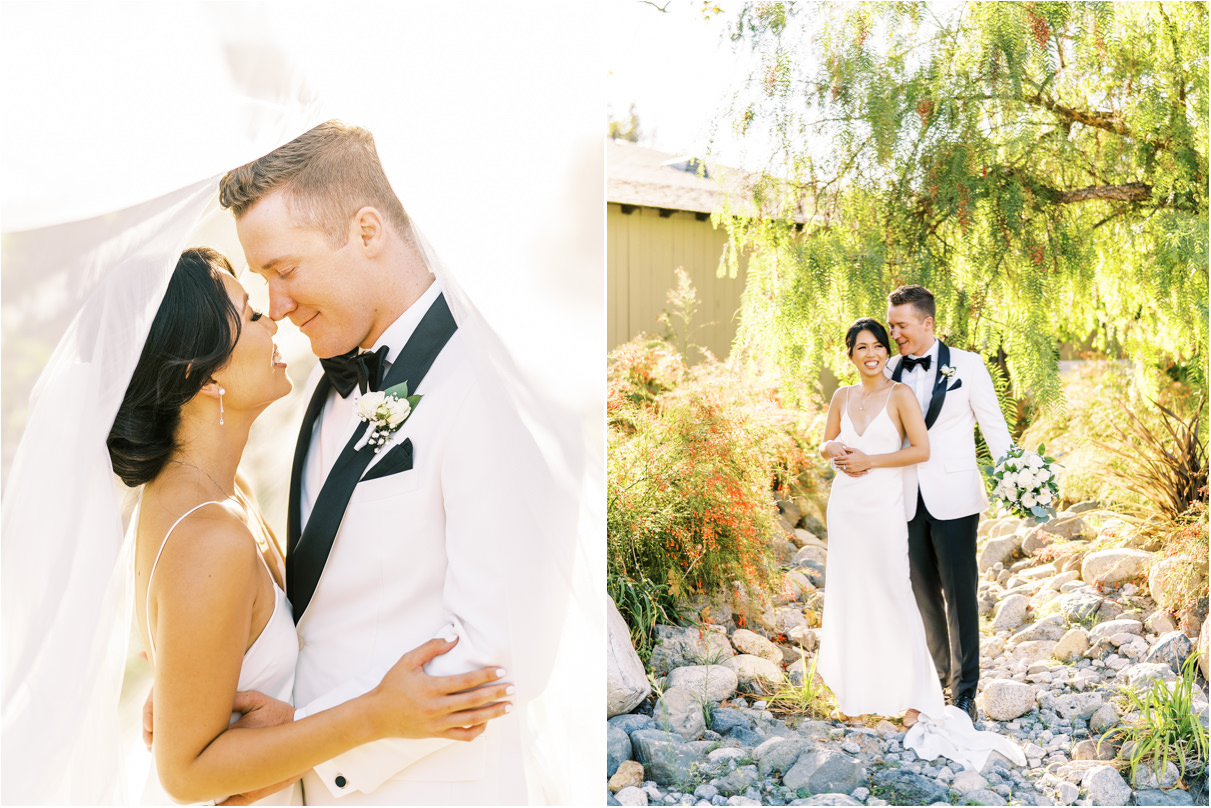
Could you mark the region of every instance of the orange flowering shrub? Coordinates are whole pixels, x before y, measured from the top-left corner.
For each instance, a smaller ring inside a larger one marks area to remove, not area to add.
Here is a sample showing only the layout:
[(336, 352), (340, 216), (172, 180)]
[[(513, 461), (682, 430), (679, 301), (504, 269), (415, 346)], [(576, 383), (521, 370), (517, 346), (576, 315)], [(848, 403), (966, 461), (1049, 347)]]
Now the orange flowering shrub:
[(611, 353), (608, 404), (608, 567), (613, 589), (641, 582), (671, 602), (693, 593), (713, 593), (738, 581), (747, 589), (768, 588), (774, 570), (770, 540), (776, 533), (774, 495), (810, 492), (820, 485), (818, 464), (808, 446), (812, 426), (801, 412), (784, 408), (773, 388), (765, 388), (717, 361), (688, 370), (669, 346), (638, 339)]

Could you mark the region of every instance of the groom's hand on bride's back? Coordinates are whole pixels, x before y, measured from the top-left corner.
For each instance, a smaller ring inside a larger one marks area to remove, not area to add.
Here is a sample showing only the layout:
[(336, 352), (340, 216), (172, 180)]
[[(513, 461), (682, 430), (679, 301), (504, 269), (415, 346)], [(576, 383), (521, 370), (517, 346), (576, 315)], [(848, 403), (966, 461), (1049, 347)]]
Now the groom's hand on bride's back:
[(366, 696), (375, 703), (371, 713), (383, 737), (421, 738), (438, 737), (464, 741), (473, 740), (483, 732), (488, 721), (502, 716), (512, 710), (512, 704), (503, 700), (514, 692), (513, 684), (501, 681), (506, 671), (495, 667), (486, 667), (463, 674), (448, 676), (431, 676), (424, 671), (424, 665), (434, 658), (451, 650), (458, 641), (434, 639), (404, 654), (383, 678), (379, 685)]

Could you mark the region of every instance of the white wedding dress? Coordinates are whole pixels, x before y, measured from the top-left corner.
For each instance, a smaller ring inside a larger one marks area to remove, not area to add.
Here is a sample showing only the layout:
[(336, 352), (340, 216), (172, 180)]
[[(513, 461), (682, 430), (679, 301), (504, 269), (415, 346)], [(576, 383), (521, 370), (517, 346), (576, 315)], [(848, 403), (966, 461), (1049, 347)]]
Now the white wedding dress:
[[(990, 751), (997, 751), (1023, 766), (1026, 758), (1013, 742), (995, 733), (976, 731), (966, 713), (945, 703), (911, 585), (901, 468), (872, 468), (866, 475), (854, 477), (838, 472), (833, 482), (827, 507), (828, 551), (818, 671), (835, 696), (838, 709), (846, 715), (895, 715), (911, 708), (921, 712), (920, 719), (907, 733), (903, 744), (925, 760), (945, 756), (972, 769), (982, 769)], [(843, 406), (838, 440), (869, 455), (891, 453), (901, 449), (904, 442), (885, 405), (859, 435), (848, 413), (848, 395)]]
[[(290, 604), (285, 593), (270, 573), (275, 593), (274, 609), (261, 632), (244, 654), (237, 686), (238, 691), (258, 691), (281, 701), (292, 702), (295, 668), (298, 651), (298, 642)], [(165, 805), (173, 802), (160, 785), (153, 757), (141, 802), (145, 804)], [(297, 781), (290, 787), (274, 793), (253, 804), (259, 805), (303, 805), (301, 781)], [(204, 506), (223, 504), (216, 501), (202, 503), (189, 510), (174, 522), (161, 545), (148, 576), (148, 593), (160, 557), (174, 530), (186, 517)], [(137, 530), (140, 510), (137, 506), (131, 517), (130, 531)], [(154, 662), (154, 639), (152, 639), (149, 657)], [(257, 553), (269, 572), (268, 564), (261, 552)], [(232, 721), (238, 720), (240, 713), (232, 713)]]

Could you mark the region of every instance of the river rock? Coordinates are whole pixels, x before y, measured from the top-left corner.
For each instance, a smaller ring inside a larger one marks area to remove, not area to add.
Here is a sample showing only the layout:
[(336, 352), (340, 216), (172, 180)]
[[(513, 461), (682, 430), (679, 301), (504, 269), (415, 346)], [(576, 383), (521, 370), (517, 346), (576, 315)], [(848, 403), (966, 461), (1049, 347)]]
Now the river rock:
[(628, 627), (617, 608), (612, 598), (608, 598), (607, 617), (607, 718), (628, 712), (643, 702), (651, 692), (651, 687), (644, 667), (633, 645)]
[(739, 683), (747, 685), (759, 692), (768, 694), (774, 692), (783, 679), (781, 667), (766, 659), (748, 654), (742, 654), (724, 661), (723, 665), (735, 671)]
[(1141, 789), (1135, 792), (1135, 805), (1142, 806), (1193, 806), (1194, 802), (1190, 792), (1178, 789), (1164, 791), (1153, 789)]
[(1051, 658), (1058, 641), (1040, 640), (1032, 640), (1020, 643), (1013, 648), (1010, 655), (1013, 660), (1024, 662), (1028, 665), (1032, 663), (1039, 662)]
[(766, 638), (747, 629), (737, 629), (732, 635), (731, 640), (733, 645), (740, 653), (760, 657), (776, 664), (782, 662), (782, 652), (775, 644)]
[(1052, 652), (1056, 659), (1066, 663), (1083, 656), (1090, 646), (1087, 632), (1082, 627), (1074, 627), (1066, 632), (1058, 641)]
[(690, 691), (703, 703), (723, 701), (734, 694), (738, 685), (738, 679), (734, 670), (723, 665), (694, 665), (678, 667), (670, 671), (665, 681), (666, 688), (680, 687)]
[(1158, 609), (1144, 621), (1145, 628), (1150, 633), (1159, 636), (1177, 630), (1177, 625), (1167, 611), (1163, 609)]
[(1029, 599), (1022, 594), (1014, 594), (1002, 599), (997, 608), (993, 622), (993, 630), (998, 631), (1017, 628), (1025, 619)]
[(1072, 759), (1079, 761), (1108, 761), (1114, 759), (1117, 751), (1114, 745), (1108, 741), (1100, 741), (1096, 739), (1083, 739), (1075, 744), (1072, 749)]
[(1101, 584), (1113, 584), (1142, 576), (1152, 556), (1149, 552), (1125, 548), (1115, 548), (1090, 553), (1083, 558), (1081, 569), (1081, 579), (1092, 585)]
[(1072, 515), (1068, 516), (1060, 516), (1046, 524), (1047, 532), (1054, 534), (1066, 541), (1080, 540), (1093, 538), (1095, 533), (1081, 516)]
[(953, 789), (963, 795), (976, 790), (987, 788), (988, 782), (978, 771), (970, 770), (960, 771), (955, 777), (952, 786)]
[(614, 795), (616, 804), (624, 806), (646, 806), (649, 804), (647, 792), (638, 787), (632, 786), (628, 786)]
[(632, 754), (632, 748), (629, 735), (624, 731), (612, 725), (607, 725), (607, 777), (612, 776), (623, 762), (631, 758)]
[(919, 805), (924, 806), (941, 801), (948, 802), (948, 789), (937, 781), (903, 769), (879, 769), (871, 777), (872, 789), (895, 805)]
[(656, 643), (649, 661), (649, 669), (657, 676), (663, 676), (675, 668), (717, 663), (735, 654), (725, 632), (717, 627), (705, 625), (700, 628), (685, 628), (657, 625), (655, 629)]
[(819, 749), (802, 754), (791, 768), (783, 777), (784, 785), (793, 790), (804, 788), (813, 793), (848, 793), (865, 784), (866, 772), (856, 759), (844, 753), (825, 749)]
[(655, 721), (650, 715), (638, 714), (623, 714), (610, 718), (607, 722), (609, 726), (614, 727), (628, 734), (640, 729), (655, 729)]
[(1100, 691), (1096, 691), (1090, 692), (1070, 693), (1058, 696), (1054, 701), (1054, 708), (1063, 720), (1071, 720), (1075, 718), (1087, 719), (1095, 713), (1105, 703)]
[(643, 765), (646, 776), (661, 785), (674, 785), (687, 781), (691, 775), (694, 764), (703, 765), (705, 760), (695, 747), (681, 740), (678, 736), (658, 730), (639, 730), (630, 735), (636, 759)]
[(1194, 644), (1182, 631), (1174, 630), (1158, 638), (1145, 657), (1145, 662), (1168, 664), (1176, 673), (1180, 673), (1183, 665), (1194, 649)]
[(642, 764), (633, 760), (627, 760), (622, 763), (614, 774), (609, 778), (608, 787), (610, 791), (616, 793), (627, 787), (641, 787), (644, 781), (644, 770)]
[(1062, 594), (1055, 600), (1061, 612), (1069, 622), (1082, 622), (1092, 619), (1099, 612), (1103, 599), (1099, 596), (1091, 592), (1079, 591), (1074, 591)]
[(1177, 675), (1168, 664), (1142, 662), (1125, 668), (1120, 671), (1115, 679), (1134, 689), (1142, 691), (1149, 689), (1154, 681), (1163, 681), (1170, 682), (1176, 680)]
[(1180, 778), (1179, 770), (1173, 762), (1166, 762), (1165, 768), (1158, 772), (1155, 763), (1148, 763), (1141, 766), (1137, 773), (1137, 786), (1146, 789), (1169, 789), (1174, 787)]
[(978, 699), (987, 717), (997, 721), (1007, 721), (1015, 719), (1034, 709), (1036, 702), (1036, 692), (1033, 686), (1023, 683), (1005, 679), (995, 679), (985, 683)]
[(1132, 795), (1132, 791), (1117, 770), (1113, 767), (1108, 765), (1091, 768), (1085, 774), (1082, 780), (1082, 784), (1092, 804), (1100, 806), (1123, 806), (1127, 805)]
[(685, 741), (695, 741), (707, 730), (701, 702), (697, 694), (681, 687), (668, 687), (656, 703), (653, 713), (658, 729), (676, 733)]
[(1020, 534), (1013, 533), (1002, 537), (989, 539), (981, 550), (977, 560), (978, 570), (982, 573), (990, 569), (998, 563), (1008, 564), (1021, 550), (1023, 538)]
[(1064, 539), (1042, 525), (1026, 535), (1022, 543), (1022, 550), (1025, 555), (1032, 556), (1039, 550), (1060, 541)]
[(1010, 637), (1009, 642), (1013, 644), (1029, 641), (1043, 640), (1048, 641), (1059, 641), (1065, 634), (1064, 622), (1061, 615), (1049, 615), (1049, 616), (1022, 629)]
[(713, 783), (721, 795), (731, 797), (743, 794), (758, 781), (759, 776), (755, 766), (741, 766)]
[(1090, 643), (1095, 642), (1103, 638), (1109, 638), (1116, 634), (1127, 633), (1142, 636), (1145, 627), (1140, 621), (1132, 619), (1120, 619), (1103, 622), (1096, 625), (1090, 630), (1089, 635)]
[(752, 757), (757, 763), (760, 774), (765, 777), (775, 774), (783, 774), (789, 771), (807, 747), (807, 742), (801, 738), (790, 738), (782, 736), (774, 736), (763, 742), (753, 750)]
[(1090, 732), (1099, 736), (1118, 724), (1119, 718), (1117, 711), (1113, 705), (1104, 703), (1092, 714), (1088, 720), (1088, 724)]

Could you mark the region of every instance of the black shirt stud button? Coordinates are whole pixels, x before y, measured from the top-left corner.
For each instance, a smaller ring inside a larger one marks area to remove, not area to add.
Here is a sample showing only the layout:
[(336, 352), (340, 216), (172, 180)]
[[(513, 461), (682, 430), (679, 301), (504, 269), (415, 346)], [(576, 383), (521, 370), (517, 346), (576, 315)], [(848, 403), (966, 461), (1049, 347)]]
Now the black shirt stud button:
[(334, 782), (337, 787), (342, 789), (347, 786), (347, 779), (342, 775), (338, 774), (335, 778)]

